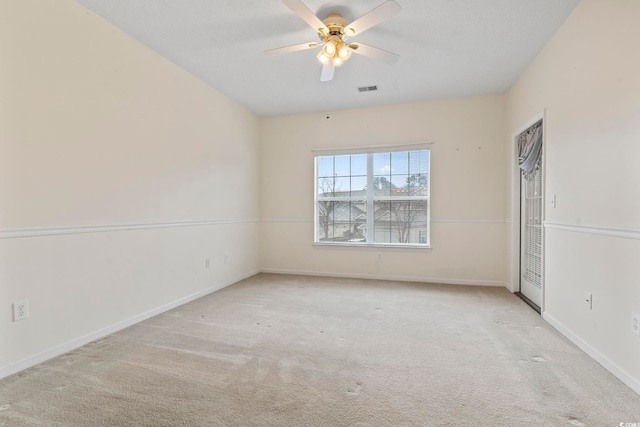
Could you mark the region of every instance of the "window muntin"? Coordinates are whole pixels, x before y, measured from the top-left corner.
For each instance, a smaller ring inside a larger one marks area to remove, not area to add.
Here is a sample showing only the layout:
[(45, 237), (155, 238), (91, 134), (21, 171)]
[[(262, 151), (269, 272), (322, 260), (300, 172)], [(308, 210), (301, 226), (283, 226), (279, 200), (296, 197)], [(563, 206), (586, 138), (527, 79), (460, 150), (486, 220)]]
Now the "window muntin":
[(408, 151), (330, 156), (316, 156), (315, 229), (315, 243), (332, 244), (358, 244), (416, 246), (429, 246), (429, 211), (430, 207), (429, 192), (429, 168), (430, 154), (429, 150)]

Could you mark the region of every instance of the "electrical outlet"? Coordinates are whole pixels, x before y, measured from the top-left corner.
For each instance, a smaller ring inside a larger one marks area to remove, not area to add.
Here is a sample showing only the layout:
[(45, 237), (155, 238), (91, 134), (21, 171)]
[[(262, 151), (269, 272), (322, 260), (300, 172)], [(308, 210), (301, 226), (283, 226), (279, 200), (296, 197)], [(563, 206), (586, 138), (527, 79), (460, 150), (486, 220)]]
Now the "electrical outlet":
[(631, 317), (631, 332), (636, 335), (640, 336), (640, 313), (636, 312), (632, 312)]
[(210, 268), (211, 263), (209, 258), (205, 259), (205, 268)]
[(585, 307), (590, 310), (592, 309), (592, 293), (588, 292), (587, 292), (585, 296)]
[(227, 264), (229, 260), (229, 256), (226, 254), (224, 254), (224, 264)]
[(13, 305), (13, 312), (14, 322), (28, 318), (29, 314), (28, 309), (28, 300), (22, 300), (24, 301), (14, 302)]
[(377, 256), (377, 262), (381, 262), (383, 259), (383, 255), (380, 253), (378, 253)]

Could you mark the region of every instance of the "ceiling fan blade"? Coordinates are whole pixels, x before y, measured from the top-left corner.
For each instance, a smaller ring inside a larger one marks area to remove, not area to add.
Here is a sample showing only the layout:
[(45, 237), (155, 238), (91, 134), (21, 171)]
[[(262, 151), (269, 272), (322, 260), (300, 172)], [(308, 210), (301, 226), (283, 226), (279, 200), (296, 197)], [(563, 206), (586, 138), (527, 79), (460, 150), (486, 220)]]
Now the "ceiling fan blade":
[(333, 61), (328, 61), (323, 67), (320, 80), (323, 82), (329, 81), (333, 79), (335, 68)]
[(401, 9), (400, 5), (395, 0), (388, 0), (348, 25), (345, 29), (345, 34), (352, 32), (356, 35), (361, 33), (370, 28), (380, 23), (389, 19), (397, 14)]
[(400, 57), (396, 54), (392, 53), (378, 48), (362, 44), (363, 43), (354, 43), (349, 45), (354, 53), (374, 59), (389, 64), (393, 64), (397, 62)]
[(283, 0), (283, 3), (288, 7), (295, 13), (311, 27), (316, 31), (322, 31), (328, 33), (328, 29), (324, 23), (300, 0)]
[(294, 52), (303, 50), (312, 49), (318, 46), (318, 43), (314, 42), (304, 43), (296, 45), (288, 46), (274, 49), (266, 50), (263, 52), (265, 56), (272, 56)]

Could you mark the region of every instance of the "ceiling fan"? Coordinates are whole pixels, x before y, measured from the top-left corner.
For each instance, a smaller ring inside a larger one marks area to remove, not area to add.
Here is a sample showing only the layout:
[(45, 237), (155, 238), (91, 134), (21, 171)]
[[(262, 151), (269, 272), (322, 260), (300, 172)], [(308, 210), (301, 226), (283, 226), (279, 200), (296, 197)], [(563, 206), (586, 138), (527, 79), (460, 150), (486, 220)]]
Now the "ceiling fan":
[(348, 38), (357, 35), (374, 26), (395, 16), (401, 9), (400, 5), (394, 0), (388, 0), (351, 23), (338, 14), (330, 14), (326, 19), (321, 20), (300, 0), (283, 0), (284, 4), (288, 7), (317, 32), (320, 42), (310, 42), (263, 51), (266, 56), (271, 56), (315, 48), (322, 45), (322, 49), (316, 57), (323, 65), (320, 81), (329, 81), (333, 79), (335, 67), (341, 65), (354, 53), (378, 60), (390, 64), (395, 63), (398, 59), (398, 55), (378, 48), (359, 43), (347, 43)]

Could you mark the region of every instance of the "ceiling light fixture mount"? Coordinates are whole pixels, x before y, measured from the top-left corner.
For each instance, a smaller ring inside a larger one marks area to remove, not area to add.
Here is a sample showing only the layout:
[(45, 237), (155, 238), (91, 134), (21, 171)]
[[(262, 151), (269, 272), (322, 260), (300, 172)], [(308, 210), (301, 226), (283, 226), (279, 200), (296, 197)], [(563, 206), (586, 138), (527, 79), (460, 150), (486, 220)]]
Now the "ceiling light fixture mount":
[(399, 4), (393, 0), (388, 0), (356, 20), (350, 23), (339, 14), (331, 14), (322, 21), (300, 0), (283, 0), (284, 4), (294, 12), (317, 32), (320, 43), (312, 42), (264, 51), (265, 56), (270, 56), (303, 50), (312, 49), (322, 45), (322, 48), (316, 57), (323, 65), (321, 81), (329, 81), (333, 79), (335, 67), (342, 65), (349, 59), (354, 52), (389, 64), (396, 63), (398, 55), (370, 46), (359, 43), (347, 43), (348, 38), (359, 34), (372, 27), (391, 18), (401, 10)]

